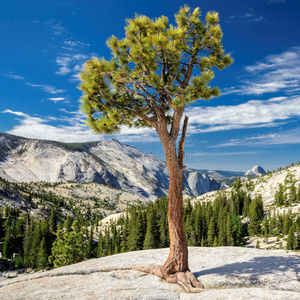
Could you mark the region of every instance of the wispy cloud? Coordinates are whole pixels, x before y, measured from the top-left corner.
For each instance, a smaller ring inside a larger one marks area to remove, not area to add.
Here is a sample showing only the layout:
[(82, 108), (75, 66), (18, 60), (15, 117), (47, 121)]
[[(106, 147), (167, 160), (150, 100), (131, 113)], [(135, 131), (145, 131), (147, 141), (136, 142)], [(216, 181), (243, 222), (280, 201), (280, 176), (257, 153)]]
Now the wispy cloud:
[[(27, 85), (33, 87), (42, 89), (44, 91), (49, 94), (57, 94), (66, 92), (66, 90), (62, 89), (58, 89), (55, 87), (51, 85), (45, 84), (38, 84), (27, 81), (23, 76), (18, 75), (11, 73), (9, 73), (2, 76), (17, 80), (21, 80)], [(55, 98), (50, 98), (50, 100), (56, 99)], [(64, 99), (66, 98), (61, 98)]]
[(260, 153), (260, 151), (235, 151), (231, 152), (208, 152), (202, 153), (204, 157), (205, 156), (228, 156), (245, 155), (255, 155)]
[(256, 146), (266, 146), (275, 145), (296, 144), (300, 144), (300, 128), (295, 128), (295, 129), (284, 131), (286, 132), (279, 132), (260, 135), (249, 137), (248, 137), (241, 139), (231, 139), (223, 143), (221, 143), (215, 146), (212, 147), (215, 148), (223, 147), (240, 146), (249, 146), (247, 147)]
[(250, 25), (261, 22), (265, 20), (263, 16), (259, 15), (256, 14), (252, 8), (249, 8), (246, 12), (237, 14), (238, 15), (233, 15), (229, 16), (229, 20), (226, 21), (232, 23), (233, 23), (236, 25), (242, 24), (250, 26), (248, 25)]
[(67, 100), (63, 97), (57, 97), (55, 98), (47, 98), (50, 100), (54, 102), (62, 101)]
[(56, 62), (59, 67), (59, 70), (54, 74), (62, 75), (66, 75), (72, 72), (73, 74), (72, 76), (77, 75), (73, 73), (75, 72), (77, 73), (81, 71), (83, 63), (88, 60), (88, 56), (84, 54), (80, 53), (74, 54), (68, 54), (66, 53), (56, 58)]
[(17, 80), (24, 80), (25, 78), (19, 75), (14, 74), (10, 72), (10, 73), (4, 75), (2, 76)]
[[(44, 22), (42, 24), (51, 30), (53, 35), (56, 36), (61, 36), (67, 33), (68, 32), (64, 26), (63, 27), (62, 22), (55, 19), (51, 19)], [(37, 22), (39, 22), (38, 20)]]
[(36, 87), (41, 89), (47, 93), (50, 94), (57, 94), (65, 92), (67, 90), (59, 89), (58, 89), (51, 85), (41, 84), (36, 84), (28, 82), (26, 82), (26, 85), (33, 87)]
[(253, 65), (245, 67), (246, 74), (244, 79), (239, 87), (232, 87), (224, 90), (224, 94), (232, 94), (257, 95), (268, 93), (273, 93), (283, 91), (287, 93), (291, 93), (300, 90), (300, 47), (295, 47), (280, 54), (267, 56), (263, 61), (260, 61)]
[(275, 3), (285, 3), (288, 1), (286, 0), (266, 0), (267, 2), (272, 4)]
[(292, 118), (300, 118), (300, 96), (292, 96), (290, 97), (281, 97), (271, 98), (268, 100), (252, 100), (245, 103), (234, 106), (201, 107), (191, 107), (186, 110), (187, 115), (190, 117), (189, 122), (189, 132), (194, 133), (221, 131), (228, 130), (249, 128), (272, 127), (277, 126)]

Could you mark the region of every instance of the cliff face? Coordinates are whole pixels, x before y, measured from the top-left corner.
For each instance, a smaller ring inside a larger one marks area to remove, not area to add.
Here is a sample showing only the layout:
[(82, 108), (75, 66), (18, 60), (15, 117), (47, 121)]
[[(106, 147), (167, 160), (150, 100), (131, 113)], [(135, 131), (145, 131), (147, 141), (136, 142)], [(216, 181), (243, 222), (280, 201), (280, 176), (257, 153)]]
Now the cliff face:
[[(37, 140), (32, 140), (0, 133), (0, 176), (10, 181), (23, 182), (39, 181), (52, 182), (95, 182), (111, 186), (117, 188), (148, 198), (153, 198), (160, 197), (168, 194), (168, 187), (169, 175), (165, 163), (151, 154), (146, 154), (133, 147), (122, 144), (117, 140), (109, 140), (96, 142), (86, 143), (67, 144), (56, 142)], [(220, 183), (196, 171), (187, 170), (184, 171), (184, 193), (193, 196), (197, 196), (212, 190), (216, 190), (221, 187)]]

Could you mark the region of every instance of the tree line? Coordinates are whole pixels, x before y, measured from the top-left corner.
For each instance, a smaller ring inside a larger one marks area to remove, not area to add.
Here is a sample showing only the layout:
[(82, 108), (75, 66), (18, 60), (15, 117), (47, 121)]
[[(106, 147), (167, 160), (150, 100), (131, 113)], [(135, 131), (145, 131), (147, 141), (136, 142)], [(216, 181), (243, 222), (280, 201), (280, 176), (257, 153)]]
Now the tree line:
[[(26, 213), (21, 215), (19, 210), (6, 206), (5, 210), (0, 210), (0, 246), (4, 258), (12, 259), (15, 252), (14, 263), (16, 267), (26, 267), (37, 269), (58, 267), (79, 262), (86, 259), (100, 257), (130, 251), (168, 247), (170, 242), (167, 217), (168, 207), (168, 197), (163, 197), (153, 202), (128, 206), (125, 213), (116, 222), (104, 227), (98, 219), (92, 219), (88, 216), (78, 215), (74, 221), (70, 216), (64, 217), (57, 211), (58, 207), (52, 207), (50, 217), (37, 218)], [(262, 236), (267, 238), (272, 235), (282, 237), (287, 234), (287, 249), (300, 249), (300, 217), (288, 211), (283, 214), (279, 214), (275, 212), (265, 215), (261, 195), (251, 199), (247, 192), (241, 189), (241, 183), (237, 179), (230, 194), (220, 190), (213, 202), (194, 202), (187, 200), (184, 206), (184, 226), (189, 246), (203, 246), (207, 247), (226, 246), (245, 246), (247, 236)]]

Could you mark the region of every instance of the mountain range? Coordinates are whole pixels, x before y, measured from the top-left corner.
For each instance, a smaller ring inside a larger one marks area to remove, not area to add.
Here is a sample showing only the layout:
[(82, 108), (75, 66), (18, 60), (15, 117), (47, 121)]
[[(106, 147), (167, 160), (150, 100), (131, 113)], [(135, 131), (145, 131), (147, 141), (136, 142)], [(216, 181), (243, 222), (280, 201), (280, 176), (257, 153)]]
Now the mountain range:
[[(0, 133), (0, 177), (13, 182), (39, 182), (41, 181), (53, 183), (58, 182), (73, 182), (78, 183), (95, 182), (126, 191), (144, 198), (154, 199), (168, 194), (169, 173), (164, 162), (151, 154), (146, 154), (133, 147), (122, 144), (116, 139), (84, 143), (64, 143), (53, 141), (26, 139), (26, 138)], [(222, 184), (211, 178), (206, 174), (188, 169), (184, 169), (184, 194), (195, 197), (210, 191), (222, 189)]]

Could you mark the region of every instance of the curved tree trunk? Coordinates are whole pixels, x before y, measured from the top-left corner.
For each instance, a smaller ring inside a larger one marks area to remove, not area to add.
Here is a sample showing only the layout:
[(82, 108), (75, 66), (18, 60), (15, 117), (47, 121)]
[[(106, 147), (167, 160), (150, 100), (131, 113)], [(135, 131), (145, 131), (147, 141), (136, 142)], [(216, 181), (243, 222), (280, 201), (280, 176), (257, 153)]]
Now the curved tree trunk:
[[(163, 266), (164, 272), (166, 272), (166, 275), (174, 274), (178, 272), (184, 272), (188, 270), (188, 253), (187, 242), (184, 230), (183, 223), (183, 204), (182, 200), (183, 176), (183, 166), (179, 165), (177, 157), (175, 155), (175, 160), (166, 157), (168, 169), (170, 174), (169, 189), (168, 219), (170, 240), (170, 250), (168, 258)], [(173, 151), (176, 151), (176, 149), (172, 149)]]
[(158, 276), (170, 283), (179, 283), (187, 292), (199, 292), (203, 291), (204, 287), (195, 277), (193, 273), (191, 273), (188, 267), (188, 251), (186, 235), (185, 235), (183, 223), (183, 196), (182, 192), (183, 186), (183, 171), (184, 167), (183, 162), (184, 153), (183, 149), (188, 118), (185, 117), (183, 129), (178, 151), (178, 156), (176, 153), (176, 138), (173, 138), (165, 134), (159, 134), (161, 141), (163, 145), (165, 154), (167, 167), (170, 175), (169, 186), (168, 220), (170, 240), (170, 250), (169, 255), (164, 265), (144, 268), (137, 268), (138, 270)]

